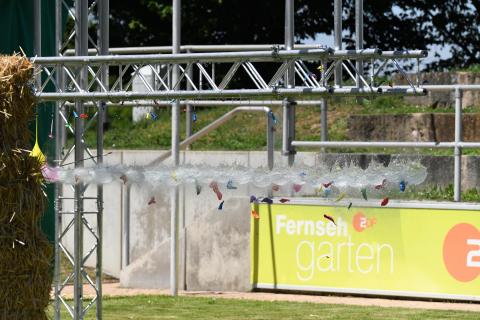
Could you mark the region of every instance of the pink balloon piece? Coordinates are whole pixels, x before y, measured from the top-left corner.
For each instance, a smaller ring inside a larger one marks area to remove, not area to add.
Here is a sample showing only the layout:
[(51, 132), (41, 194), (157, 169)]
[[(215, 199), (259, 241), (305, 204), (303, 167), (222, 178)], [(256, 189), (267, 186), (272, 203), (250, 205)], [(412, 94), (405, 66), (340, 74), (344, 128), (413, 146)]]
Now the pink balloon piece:
[(302, 186), (303, 185), (298, 184), (294, 184), (293, 187), (293, 188), (295, 192), (299, 192), (301, 190)]
[(49, 182), (57, 182), (59, 179), (59, 169), (55, 167), (51, 167), (45, 164), (41, 168), (42, 174), (46, 181)]

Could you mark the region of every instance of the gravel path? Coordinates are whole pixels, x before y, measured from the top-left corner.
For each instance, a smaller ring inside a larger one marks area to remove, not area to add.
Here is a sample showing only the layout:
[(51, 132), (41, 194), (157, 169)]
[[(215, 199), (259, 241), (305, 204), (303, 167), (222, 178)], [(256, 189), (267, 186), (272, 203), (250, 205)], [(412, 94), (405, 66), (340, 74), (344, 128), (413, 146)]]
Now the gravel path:
[[(458, 303), (399, 300), (376, 298), (348, 297), (309, 295), (277, 293), (251, 292), (223, 292), (191, 291), (183, 291), (179, 293), (182, 296), (193, 296), (210, 297), (232, 299), (240, 299), (270, 301), (281, 301), (304, 302), (331, 304), (339, 304), (365, 306), (393, 307), (423, 309), (449, 310), (472, 311), (480, 312), (480, 303)], [(169, 295), (169, 290), (145, 289), (122, 288), (118, 282), (113, 283), (104, 283), (103, 288), (103, 297), (145, 295)], [(94, 291), (90, 286), (84, 286), (84, 297), (91, 297)], [(65, 296), (71, 298), (73, 293), (73, 286), (67, 286), (64, 290)]]

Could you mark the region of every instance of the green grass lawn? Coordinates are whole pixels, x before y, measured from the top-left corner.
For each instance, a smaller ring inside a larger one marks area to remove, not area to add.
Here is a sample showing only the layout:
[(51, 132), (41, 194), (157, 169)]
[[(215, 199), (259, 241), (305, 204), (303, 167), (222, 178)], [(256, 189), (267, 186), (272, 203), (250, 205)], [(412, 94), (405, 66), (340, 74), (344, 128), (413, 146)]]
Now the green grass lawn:
[[(453, 319), (471, 320), (480, 318), (480, 313), (471, 312), (427, 310), (396, 308), (371, 307), (288, 302), (274, 302), (243, 300), (238, 300), (192, 297), (143, 296), (130, 297), (104, 298), (103, 302), (104, 310), (104, 320), (118, 320), (137, 319), (141, 320), (154, 319), (192, 319), (207, 320), (229, 319), (233, 320), (248, 319), (262, 319), (266, 320), (287, 319), (295, 320), (302, 319), (330, 319), (334, 320), (349, 319), (361, 320), (382, 319), (398, 320), (403, 319), (420, 319), (424, 320)], [(85, 319), (95, 319), (93, 309)]]
[[(131, 122), (131, 108), (111, 107), (109, 111), (110, 127), (105, 133), (104, 145), (106, 149), (165, 149), (170, 147), (171, 139), (171, 115), (170, 108), (156, 108), (157, 120), (147, 119), (135, 124)], [(347, 140), (347, 119), (349, 115), (358, 114), (407, 114), (417, 112), (436, 112), (451, 113), (455, 111), (453, 107), (434, 108), (407, 104), (399, 97), (386, 96), (373, 99), (367, 98), (360, 104), (353, 98), (329, 101), (329, 140)], [(193, 150), (266, 150), (266, 122), (265, 115), (260, 113), (240, 113), (232, 120), (200, 140), (193, 145)], [(320, 140), (320, 106), (297, 107), (296, 140)], [(198, 120), (193, 126), (194, 133), (232, 109), (232, 107), (197, 107), (196, 112)], [(375, 150), (371, 149), (344, 149), (338, 150), (328, 149), (329, 152), (371, 152), (394, 153), (423, 153), (449, 155), (453, 154), (451, 150), (416, 150), (408, 149), (404, 150), (386, 149)], [(276, 149), (279, 150), (281, 145), (281, 125), (282, 107), (273, 107), (272, 109), (279, 122), (276, 134)], [(89, 145), (95, 146), (95, 124), (87, 131), (86, 139)], [(186, 114), (184, 108), (181, 113), (181, 139), (185, 138)], [(479, 112), (480, 108), (469, 108), (464, 112)], [(464, 151), (478, 154), (477, 150), (466, 150)], [(92, 107), (90, 115), (95, 111)]]

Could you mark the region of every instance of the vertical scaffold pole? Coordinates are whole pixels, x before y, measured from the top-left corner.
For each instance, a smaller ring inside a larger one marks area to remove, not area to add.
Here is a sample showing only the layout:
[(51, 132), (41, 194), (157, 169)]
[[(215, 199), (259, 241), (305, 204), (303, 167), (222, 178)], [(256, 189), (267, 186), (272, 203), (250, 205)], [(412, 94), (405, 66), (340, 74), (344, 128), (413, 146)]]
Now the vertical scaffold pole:
[[(461, 201), (461, 178), (462, 172), (461, 167), (462, 149), (457, 144), (454, 149), (454, 201), (458, 202)], [(455, 91), (455, 143), (458, 144), (463, 140), (462, 137), (462, 90), (456, 86)]]
[[(170, 262), (170, 286), (171, 294), (174, 296), (178, 295), (179, 243), (178, 245), (179, 221), (179, 189), (177, 185), (176, 187), (172, 188), (171, 201), (171, 239)], [(180, 106), (178, 98), (172, 105), (172, 140), (171, 144), (172, 154), (172, 158), (174, 166), (178, 166), (180, 162), (179, 145), (179, 131), (180, 127), (179, 123), (180, 117)], [(181, 0), (173, 0), (172, 37), (172, 53), (175, 54), (180, 53), (181, 31)], [(178, 65), (174, 65), (172, 72), (172, 87), (177, 83), (179, 76), (179, 70)]]
[[(363, 44), (364, 40), (363, 33), (364, 26), (363, 25), (363, 0), (356, 0), (355, 5), (355, 25), (356, 45), (356, 49), (359, 50), (365, 49)], [(357, 88), (363, 88), (363, 83), (360, 78), (360, 75), (364, 76), (363, 75), (364, 70), (363, 65), (363, 59), (357, 59), (356, 64), (356, 68), (358, 72), (356, 75), (356, 84)]]
[[(187, 138), (191, 136), (192, 134), (192, 107), (189, 103), (186, 106), (186, 136)], [(187, 70), (187, 75), (193, 82), (193, 67), (190, 65)], [(188, 80), (187, 82), (187, 90), (192, 90), (193, 88), (190, 82)], [(190, 144), (186, 149), (186, 150), (190, 150)], [(188, 50), (187, 53), (190, 53), (190, 50)]]
[[(295, 151), (291, 145), (291, 143), (295, 138), (295, 102), (289, 98), (283, 99), (283, 115), (282, 138), (282, 153), (288, 157), (288, 165), (293, 165), (295, 158)], [(285, 3), (285, 50), (292, 50), (294, 46), (294, 0), (286, 0)], [(291, 88), (295, 87), (295, 72), (293, 64), (287, 71), (285, 79), (285, 88)]]
[[(97, 292), (96, 310), (97, 320), (101, 320), (103, 316), (102, 280), (103, 258), (103, 185), (97, 185), (97, 246), (96, 251), (97, 255), (96, 260), (96, 282), (95, 284)], [(99, 21), (98, 34), (98, 39), (99, 55), (109, 55), (109, 0), (98, 0), (98, 17)], [(106, 102), (102, 101), (98, 104), (97, 127), (97, 164), (101, 166), (103, 162), (104, 146), (104, 124), (106, 109)], [(109, 73), (107, 64), (101, 66), (100, 80), (103, 86), (108, 89), (109, 87)]]
[[(334, 42), (335, 50), (341, 50), (342, 48), (342, 0), (334, 0)], [(334, 77), (335, 79), (335, 84), (338, 88), (342, 86), (342, 69), (341, 60), (338, 60), (335, 69)]]
[[(54, 251), (55, 255), (54, 278), (55, 293), (54, 316), (55, 320), (59, 320), (61, 316), (60, 312), (61, 304), (60, 298), (61, 264), (61, 259), (60, 240), (59, 238), (62, 231), (62, 217), (61, 213), (62, 209), (62, 201), (60, 198), (63, 192), (63, 185), (56, 182), (55, 187), (55, 244)], [(56, 56), (60, 56), (63, 41), (62, 40), (63, 33), (62, 28), (63, 19), (62, 18), (62, 0), (55, 0), (55, 34)], [(62, 107), (62, 102), (57, 102), (55, 108), (55, 158), (58, 162), (62, 156), (61, 152), (63, 145), (63, 137), (62, 123), (59, 115)], [(57, 72), (57, 83), (60, 90), (63, 90), (63, 71), (61, 67), (58, 67)]]
[[(79, 183), (75, 185), (75, 207), (74, 230), (74, 311), (74, 319), (79, 320), (83, 319), (83, 277), (82, 273), (83, 269), (83, 225), (84, 205), (83, 201), (84, 187), (84, 183)], [(75, 41), (75, 54), (78, 56), (88, 56), (88, 0), (75, 0), (75, 14), (76, 18), (75, 25), (75, 30), (76, 34)], [(81, 117), (75, 117), (75, 168), (84, 167), (84, 147), (83, 143), (84, 121)], [(82, 90), (86, 90), (88, 78), (86, 66), (82, 65), (77, 77), (77, 82)], [(84, 113), (84, 101), (75, 101), (76, 114), (80, 114)]]

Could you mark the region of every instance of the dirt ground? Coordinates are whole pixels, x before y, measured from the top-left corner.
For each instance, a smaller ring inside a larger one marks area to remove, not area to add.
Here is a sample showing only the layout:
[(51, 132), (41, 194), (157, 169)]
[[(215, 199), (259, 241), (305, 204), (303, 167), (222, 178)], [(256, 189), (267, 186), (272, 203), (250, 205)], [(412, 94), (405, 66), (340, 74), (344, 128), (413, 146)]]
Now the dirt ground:
[[(406, 308), (448, 310), (473, 311), (480, 312), (480, 303), (459, 303), (400, 300), (377, 298), (349, 297), (317, 295), (288, 294), (282, 293), (246, 292), (230, 292), (182, 291), (178, 293), (182, 296), (191, 296), (210, 297), (232, 299), (240, 299), (270, 301), (281, 301), (304, 302), (331, 304), (339, 304), (365, 306), (395, 307)], [(145, 295), (169, 295), (169, 290), (143, 289), (122, 288), (118, 282), (104, 283), (103, 288), (103, 297)], [(90, 297), (94, 294), (94, 290), (89, 286), (85, 285), (84, 290), (84, 297)], [(73, 293), (73, 286), (68, 286), (63, 290), (64, 294), (67, 298), (71, 298)]]

